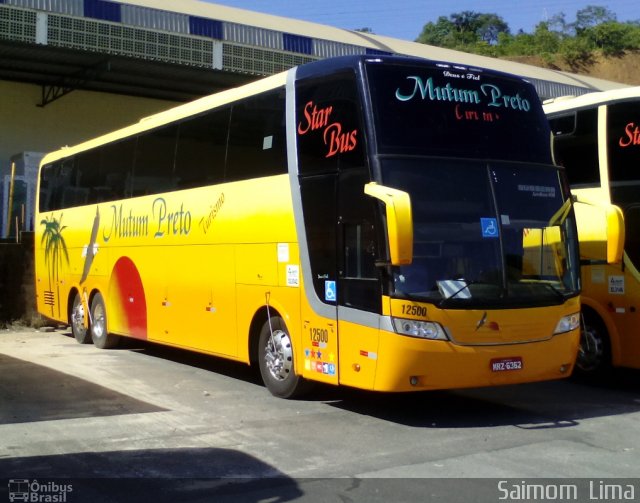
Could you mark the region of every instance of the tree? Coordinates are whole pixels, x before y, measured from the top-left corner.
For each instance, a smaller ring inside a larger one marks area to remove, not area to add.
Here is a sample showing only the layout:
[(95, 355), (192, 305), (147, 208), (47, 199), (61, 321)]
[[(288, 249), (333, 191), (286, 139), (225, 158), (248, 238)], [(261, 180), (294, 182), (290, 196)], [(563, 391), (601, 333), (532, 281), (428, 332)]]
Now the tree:
[(576, 69), (583, 68), (594, 61), (594, 51), (601, 51), (606, 55), (619, 55), (628, 50), (640, 50), (640, 21), (619, 23), (614, 13), (605, 7), (590, 5), (577, 11), (575, 22), (569, 23), (564, 13), (559, 13), (536, 25), (533, 33), (526, 33), (521, 30), (515, 35), (511, 35), (508, 25), (496, 14), (462, 11), (447, 16), (440, 16), (436, 21), (425, 24), (417, 42), (479, 54), (500, 57), (539, 55), (551, 65), (555, 64), (559, 56)]
[(577, 11), (574, 26), (577, 35), (579, 35), (589, 28), (592, 28), (599, 24), (616, 21), (616, 14), (606, 8), (601, 6), (590, 5)]
[(603, 54), (613, 56), (623, 54), (625, 47), (625, 40), (629, 29), (622, 24), (609, 21), (597, 25), (587, 30), (585, 35), (595, 46), (603, 51)]
[(550, 30), (548, 22), (540, 22), (535, 28), (533, 39), (534, 46), (537, 53), (545, 53), (549, 54), (557, 52), (562, 38), (561, 35), (556, 32)]
[(416, 42), (441, 47), (453, 47), (453, 42), (455, 38), (456, 29), (452, 21), (441, 15), (435, 23), (431, 22), (424, 25), (421, 33), (416, 40)]
[(546, 22), (547, 27), (549, 31), (553, 32), (563, 37), (572, 36), (573, 25), (566, 21), (566, 15), (562, 12), (561, 12), (550, 17)]
[(495, 14), (481, 14), (477, 16), (475, 33), (481, 40), (489, 44), (497, 44), (500, 34), (509, 34), (510, 30), (508, 24), (499, 16)]
[(629, 22), (624, 24), (627, 29), (625, 36), (624, 43), (625, 49), (632, 50), (636, 50), (640, 49), (640, 22)]
[(580, 37), (570, 37), (563, 40), (563, 41), (559, 49), (560, 54), (565, 62), (569, 65), (572, 70), (577, 71), (589, 65), (593, 62), (593, 52), (584, 38)]
[(493, 45), (497, 43), (500, 34), (509, 34), (510, 30), (506, 22), (496, 14), (488, 14), (471, 11), (462, 11), (462, 12), (451, 14), (448, 18), (441, 15), (435, 23), (431, 22), (426, 24), (416, 42), (450, 48), (468, 48), (475, 45), (482, 50), (488, 44)]

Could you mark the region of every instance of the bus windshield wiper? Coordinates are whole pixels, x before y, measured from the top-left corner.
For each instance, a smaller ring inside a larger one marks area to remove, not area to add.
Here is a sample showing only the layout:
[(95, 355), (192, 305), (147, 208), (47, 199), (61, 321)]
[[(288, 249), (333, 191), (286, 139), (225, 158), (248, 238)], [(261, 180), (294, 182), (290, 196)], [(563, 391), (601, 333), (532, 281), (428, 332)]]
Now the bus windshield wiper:
[(556, 297), (562, 302), (564, 302), (565, 298), (565, 294), (564, 294), (557, 288), (551, 284), (546, 282), (541, 282), (537, 284), (539, 284), (546, 288), (555, 294)]
[(462, 280), (460, 279), (456, 280), (448, 280), (461, 285), (458, 289), (453, 291), (452, 293), (445, 296), (445, 293), (440, 286), (440, 293), (444, 296), (437, 305), (439, 308), (443, 308), (447, 306), (449, 301), (454, 300), (459, 300), (460, 298), (467, 299), (472, 299), (471, 291), (467, 291), (465, 297), (458, 297), (471, 285), (488, 285), (501, 290), (501, 296), (504, 295), (504, 290), (501, 285), (490, 282), (478, 280)]
[[(470, 285), (478, 283), (478, 280), (471, 280), (457, 279), (455, 280), (444, 280), (438, 282), (438, 287), (443, 298), (438, 304), (440, 308), (444, 307), (447, 301), (454, 299), (459, 295), (466, 290), (464, 298), (470, 298), (471, 296), (470, 292), (467, 290)], [(458, 289), (449, 294), (445, 290), (445, 285), (454, 286), (459, 286)]]

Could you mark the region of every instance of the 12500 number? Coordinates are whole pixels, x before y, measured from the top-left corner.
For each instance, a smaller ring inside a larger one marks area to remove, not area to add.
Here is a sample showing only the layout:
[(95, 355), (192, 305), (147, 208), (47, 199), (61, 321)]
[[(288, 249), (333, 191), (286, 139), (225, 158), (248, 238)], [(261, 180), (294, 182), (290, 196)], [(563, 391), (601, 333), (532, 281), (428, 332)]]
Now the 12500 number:
[(313, 328), (310, 328), (310, 337), (312, 342), (323, 342), (327, 343), (329, 338), (327, 329), (315, 328), (311, 327)]
[(403, 304), (402, 309), (402, 314), (413, 316), (426, 317), (427, 315), (427, 309), (426, 307), (410, 304)]

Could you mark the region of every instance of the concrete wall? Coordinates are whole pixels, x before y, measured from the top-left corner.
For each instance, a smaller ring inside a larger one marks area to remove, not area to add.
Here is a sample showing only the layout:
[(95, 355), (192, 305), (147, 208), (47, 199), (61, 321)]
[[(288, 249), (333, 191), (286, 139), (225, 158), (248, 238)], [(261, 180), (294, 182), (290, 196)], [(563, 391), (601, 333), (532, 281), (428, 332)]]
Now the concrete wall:
[(22, 233), (20, 243), (0, 243), (0, 327), (7, 323), (19, 320), (29, 323), (36, 314), (34, 267), (33, 257), (34, 251), (33, 233)]

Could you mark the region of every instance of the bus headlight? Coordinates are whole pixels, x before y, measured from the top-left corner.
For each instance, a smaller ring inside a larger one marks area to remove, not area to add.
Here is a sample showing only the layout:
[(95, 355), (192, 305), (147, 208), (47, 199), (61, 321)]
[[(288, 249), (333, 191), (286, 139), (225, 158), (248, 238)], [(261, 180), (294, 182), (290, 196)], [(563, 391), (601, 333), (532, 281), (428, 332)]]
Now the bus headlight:
[(563, 333), (571, 331), (578, 328), (580, 325), (580, 313), (575, 313), (561, 318), (556, 327), (554, 333), (554, 335)]
[(397, 333), (410, 336), (415, 337), (433, 340), (449, 340), (443, 328), (439, 323), (407, 319), (392, 318), (394, 327)]

